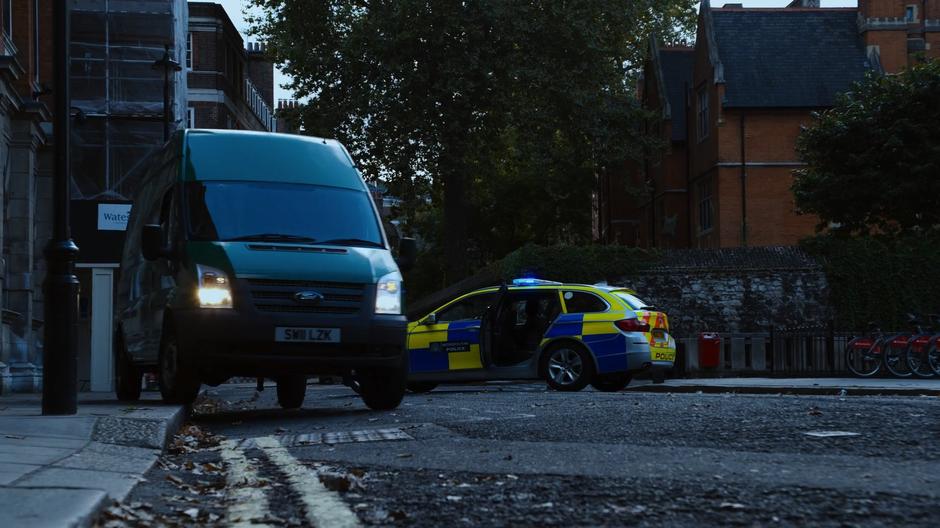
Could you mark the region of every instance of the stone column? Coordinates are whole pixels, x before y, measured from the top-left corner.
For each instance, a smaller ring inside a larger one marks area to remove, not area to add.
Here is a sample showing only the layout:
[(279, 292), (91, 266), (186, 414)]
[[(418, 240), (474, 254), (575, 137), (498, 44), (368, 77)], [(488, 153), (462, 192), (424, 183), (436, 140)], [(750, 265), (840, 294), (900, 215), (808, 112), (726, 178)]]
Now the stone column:
[[(9, 168), (11, 115), (15, 108), (12, 98), (12, 87), (0, 79), (0, 221), (0, 238), (0, 307), (2, 307), (5, 295), (5, 266), (6, 258), (4, 242), (5, 214), (5, 201), (6, 185), (9, 178)], [(10, 341), (11, 335), (7, 317), (3, 316), (0, 326), (0, 394), (10, 392), (12, 388), (12, 378), (9, 367), (12, 361)]]
[(28, 115), (12, 120), (6, 195), (5, 234), (6, 263), (5, 306), (17, 320), (12, 326), (10, 360), (10, 368), (13, 379), (13, 391), (28, 392), (38, 390), (41, 380), (37, 366), (30, 361), (33, 347), (33, 324), (34, 315), (32, 274), (34, 261), (37, 152), (45, 137), (34, 119)]

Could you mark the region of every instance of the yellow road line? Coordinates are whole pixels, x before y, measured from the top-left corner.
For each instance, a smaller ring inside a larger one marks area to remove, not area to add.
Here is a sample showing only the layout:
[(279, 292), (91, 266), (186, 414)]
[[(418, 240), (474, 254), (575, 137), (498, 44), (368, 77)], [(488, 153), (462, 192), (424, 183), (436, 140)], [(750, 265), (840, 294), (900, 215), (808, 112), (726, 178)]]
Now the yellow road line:
[(337, 528), (354, 527), (359, 527), (358, 518), (338, 495), (325, 488), (319, 479), (318, 473), (300, 464), (277, 439), (272, 436), (268, 436), (255, 439), (255, 445), (262, 450), (265, 454), (287, 477), (292, 490), (301, 497), (307, 519), (313, 526)]
[(248, 460), (243, 451), (237, 447), (237, 442), (226, 440), (221, 443), (221, 457), (227, 467), (226, 478), (226, 492), (228, 503), (225, 521), (225, 525), (238, 528), (249, 528), (270, 527), (263, 522), (269, 517), (269, 505), (267, 500), (254, 464)]

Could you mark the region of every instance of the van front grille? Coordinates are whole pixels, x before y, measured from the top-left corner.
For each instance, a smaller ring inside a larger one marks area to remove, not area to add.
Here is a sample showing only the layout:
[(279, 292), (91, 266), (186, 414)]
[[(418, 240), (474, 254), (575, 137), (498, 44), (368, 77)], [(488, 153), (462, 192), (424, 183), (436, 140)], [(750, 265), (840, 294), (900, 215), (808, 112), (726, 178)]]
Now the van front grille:
[[(339, 283), (315, 281), (272, 279), (248, 279), (247, 282), (255, 308), (260, 312), (271, 313), (296, 313), (352, 315), (359, 312), (364, 301), (365, 284)], [(297, 294), (303, 292), (314, 292), (321, 296), (319, 301), (306, 301), (297, 298)]]

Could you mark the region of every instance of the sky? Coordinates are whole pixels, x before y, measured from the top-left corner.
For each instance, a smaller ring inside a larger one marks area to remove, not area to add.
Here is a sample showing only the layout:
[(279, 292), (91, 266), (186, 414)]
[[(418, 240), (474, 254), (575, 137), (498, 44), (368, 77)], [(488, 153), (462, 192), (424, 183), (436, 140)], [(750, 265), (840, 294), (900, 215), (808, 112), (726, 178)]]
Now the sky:
[[(223, 6), (236, 27), (242, 34), (243, 39), (247, 42), (250, 38), (246, 35), (248, 27), (244, 19), (243, 11), (249, 3), (245, 0), (215, 0)], [(719, 7), (727, 3), (741, 3), (746, 7), (785, 7), (791, 0), (728, 0), (712, 0), (713, 7)], [(281, 99), (291, 99), (291, 93), (280, 86), (288, 79), (282, 74), (276, 71), (275, 78), (275, 102)], [(856, 7), (857, 0), (821, 0), (821, 7)]]

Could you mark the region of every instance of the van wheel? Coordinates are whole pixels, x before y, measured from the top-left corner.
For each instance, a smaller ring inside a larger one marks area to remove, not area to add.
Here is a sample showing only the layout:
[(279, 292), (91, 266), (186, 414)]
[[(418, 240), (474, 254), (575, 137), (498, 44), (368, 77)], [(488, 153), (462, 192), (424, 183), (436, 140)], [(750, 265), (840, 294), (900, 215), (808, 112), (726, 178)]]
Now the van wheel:
[(115, 385), (117, 397), (119, 401), (139, 401), (142, 389), (142, 373), (137, 367), (133, 365), (127, 354), (126, 348), (123, 337), (119, 331), (115, 333), (114, 346)]
[(296, 409), (301, 407), (305, 398), (306, 386), (306, 378), (303, 376), (285, 376), (277, 378), (277, 399), (280, 406), (285, 409)]
[(594, 389), (603, 392), (615, 392), (625, 389), (633, 377), (624, 374), (611, 377), (607, 377), (595, 379), (591, 384)]
[(363, 401), (370, 409), (383, 411), (395, 409), (401, 402), (405, 393), (407, 381), (407, 371), (403, 365), (393, 369), (364, 369), (356, 372), (360, 388), (359, 392)]
[(164, 331), (159, 356), (159, 385), (163, 401), (167, 403), (190, 405), (196, 398), (201, 384), (186, 352), (181, 349), (174, 330), (168, 327)]
[(543, 356), (540, 367), (540, 373), (551, 389), (562, 391), (580, 391), (592, 381), (594, 376), (594, 369), (592, 357), (582, 346), (568, 342), (563, 342), (549, 348)]
[(409, 382), (407, 385), (407, 391), (414, 393), (426, 393), (431, 391), (437, 387), (439, 383), (431, 382)]

